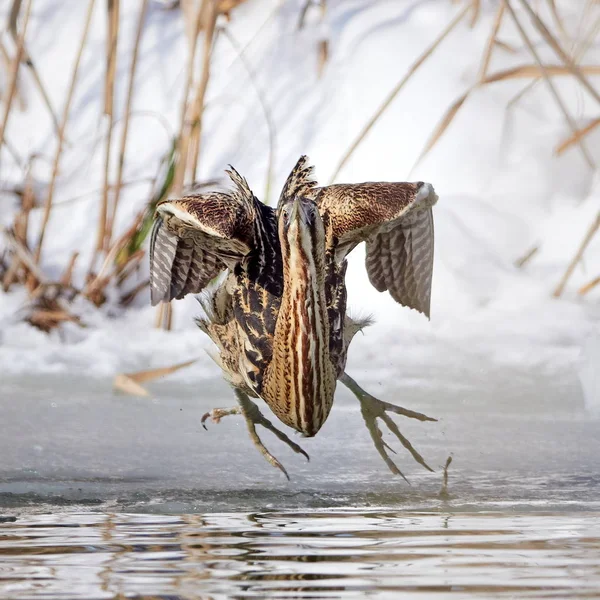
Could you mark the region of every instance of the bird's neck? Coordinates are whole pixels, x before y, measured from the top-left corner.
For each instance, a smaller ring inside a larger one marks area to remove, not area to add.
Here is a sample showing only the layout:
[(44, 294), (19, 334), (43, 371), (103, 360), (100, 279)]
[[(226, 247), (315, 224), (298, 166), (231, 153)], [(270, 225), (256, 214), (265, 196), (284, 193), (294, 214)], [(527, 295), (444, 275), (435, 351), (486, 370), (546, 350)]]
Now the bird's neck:
[(305, 239), (297, 239), (295, 243), (290, 244), (288, 239), (282, 239), (283, 271), (283, 294), (274, 334), (272, 359), (265, 377), (262, 395), (271, 408), (283, 422), (308, 436), (315, 435), (325, 421), (330, 411), (336, 384), (336, 379), (329, 351), (329, 323), (325, 293), (325, 253), (322, 246), (316, 247), (312, 245), (313, 237), (307, 235)]

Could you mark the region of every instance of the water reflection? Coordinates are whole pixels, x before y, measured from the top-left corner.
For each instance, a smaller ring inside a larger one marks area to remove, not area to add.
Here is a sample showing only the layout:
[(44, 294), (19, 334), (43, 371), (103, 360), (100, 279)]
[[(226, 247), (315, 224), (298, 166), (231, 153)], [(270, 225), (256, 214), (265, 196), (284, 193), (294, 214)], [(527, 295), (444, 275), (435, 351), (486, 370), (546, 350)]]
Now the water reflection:
[(320, 511), (307, 513), (277, 512), (173, 516), (63, 513), (26, 517), (0, 524), (0, 598), (213, 598), (283, 597), (290, 598), (351, 598), (366, 597), (397, 598), (399, 592), (420, 592), (426, 596), (439, 594), (528, 597), (593, 597), (600, 594), (600, 525), (596, 516), (588, 513), (503, 515), (490, 513), (459, 514), (338, 511)]

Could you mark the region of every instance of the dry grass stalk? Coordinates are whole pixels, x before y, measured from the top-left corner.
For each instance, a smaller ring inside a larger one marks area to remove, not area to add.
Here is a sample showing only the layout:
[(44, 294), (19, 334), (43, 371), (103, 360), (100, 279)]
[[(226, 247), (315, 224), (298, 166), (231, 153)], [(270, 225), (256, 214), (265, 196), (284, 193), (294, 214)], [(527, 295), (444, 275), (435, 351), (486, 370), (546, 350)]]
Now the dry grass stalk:
[(470, 27), (473, 28), (476, 23), (477, 22), (480, 15), (481, 5), (481, 0), (471, 0), (472, 12), (472, 14), (470, 22)]
[(419, 57), (411, 66), (408, 71), (390, 93), (361, 131), (344, 155), (339, 163), (330, 179), (330, 183), (333, 183), (354, 152), (381, 116), (390, 105), (404, 86), (418, 69), (427, 59), (447, 36), (458, 24), (470, 10), (471, 6), (467, 5), (455, 17), (445, 29), (440, 34), (435, 40)]
[(101, 267), (96, 275), (90, 278), (84, 291), (84, 295), (98, 306), (104, 303), (105, 299), (104, 289), (114, 276), (110, 269), (114, 266), (118, 270), (123, 267), (115, 265), (116, 260), (119, 253), (129, 242), (135, 233), (138, 231), (144, 217), (143, 211), (136, 216), (133, 223), (112, 245), (108, 251)]
[(71, 314), (67, 311), (55, 308), (52, 305), (47, 308), (43, 307), (37, 308), (39, 307), (34, 308), (26, 320), (31, 325), (47, 333), (54, 329), (65, 322), (72, 322), (77, 324), (81, 324), (80, 319), (76, 316)]
[(530, 81), (507, 103), (506, 107), (507, 111), (512, 109), (520, 102), (523, 97), (536, 87), (541, 80), (538, 76)]
[[(574, 121), (557, 91), (545, 66), (541, 60), (538, 53), (529, 37), (524, 30), (513, 9), (509, 1), (505, 0), (504, 1), (514, 23), (521, 37), (525, 43), (539, 68), (551, 94), (556, 102), (573, 134), (578, 130)], [(589, 153), (582, 140), (579, 140), (579, 146), (582, 154), (587, 164), (593, 169), (595, 169), (594, 162)]]
[[(318, 59), (317, 74), (319, 78), (322, 76), (325, 67), (329, 58), (329, 43), (327, 39), (321, 39), (318, 46)], [(321, 0), (320, 6), (321, 10), (321, 16), (320, 14), (321, 23), (325, 21), (327, 7), (326, 0)]]
[(161, 303), (158, 307), (156, 316), (155, 327), (160, 329), (171, 330), (172, 326), (172, 303), (164, 304), (166, 303)]
[(536, 255), (539, 250), (539, 246), (534, 246), (528, 250), (525, 254), (515, 261), (515, 266), (518, 268), (522, 268)]
[(495, 46), (497, 46), (503, 50), (511, 54), (515, 54), (517, 53), (517, 49), (513, 46), (497, 38), (496, 38), (494, 44), (495, 42)]
[(594, 220), (590, 226), (583, 239), (575, 255), (569, 264), (559, 283), (553, 293), (553, 297), (559, 297), (563, 292), (568, 281), (582, 257), (587, 247), (597, 232), (600, 228), (600, 213), (599, 211)]
[(217, 5), (217, 10), (218, 14), (223, 14), (228, 21), (230, 18), (230, 12), (235, 8), (247, 0), (218, 0)]
[(298, 22), (297, 29), (299, 30), (303, 29), (308, 11), (310, 7), (313, 3), (313, 0), (305, 0), (304, 4), (300, 12)]
[(111, 145), (114, 120), (114, 89), (116, 69), (119, 22), (119, 0), (107, 0), (108, 18), (108, 29), (106, 53), (106, 68), (104, 94), (104, 113), (108, 120), (108, 126), (105, 149), (104, 162), (104, 183), (98, 227), (96, 250), (93, 257), (91, 268), (92, 271), (98, 253), (107, 248), (108, 240), (111, 234), (107, 231), (110, 168)]
[(22, 169), (23, 169), (24, 160), (20, 156), (15, 147), (8, 139), (5, 132), (4, 137), (4, 146), (13, 159), (15, 163)]
[(0, 226), (0, 231), (4, 236), (7, 243), (23, 264), (37, 280), (40, 285), (46, 284), (48, 283), (48, 279), (38, 266), (25, 244), (15, 237), (14, 232)]
[(67, 321), (80, 324), (79, 318), (71, 313), (64, 298), (69, 294), (71, 300), (78, 292), (69, 284), (50, 282), (38, 266), (29, 250), (23, 242), (16, 237), (15, 232), (0, 227), (0, 232), (3, 233), (8, 245), (13, 250), (13, 260), (17, 259), (26, 271), (25, 277), (32, 304), (29, 310), (29, 314), (25, 320), (35, 327), (47, 332)]
[(551, 14), (557, 28), (562, 36), (564, 40), (567, 44), (570, 40), (569, 36), (564, 26), (562, 19), (559, 15), (555, 0), (547, 0)]
[(95, 2), (95, 0), (90, 0), (88, 6), (84, 27), (75, 61), (71, 75), (70, 83), (62, 114), (58, 132), (57, 146), (54, 158), (51, 177), (47, 192), (43, 215), (35, 251), (35, 257), (36, 263), (39, 263), (41, 255), (44, 238), (52, 206), (53, 199), (56, 181), (58, 176), (61, 156), (64, 145), (66, 127), (68, 122), (70, 109), (82, 56), (88, 35)]
[(575, 133), (564, 140), (555, 148), (555, 154), (559, 156), (575, 143), (579, 143), (580, 140), (595, 129), (600, 125), (600, 118), (596, 118), (587, 125), (581, 129), (577, 130)]
[[(141, 6), (137, 24), (136, 34), (129, 74), (127, 94), (124, 116), (124, 122), (120, 141), (118, 166), (116, 183), (114, 188), (112, 212), (109, 217), (107, 228), (108, 235), (112, 236), (113, 225), (115, 220), (122, 186), (125, 157), (132, 103), (136, 70), (140, 45), (148, 4), (148, 0), (141, 0)], [(110, 236), (108, 242), (110, 245)]]
[(436, 127), (417, 159), (411, 170), (411, 173), (435, 145), (443, 135), (474, 88), (473, 87), (454, 102), (446, 112), (441, 120)]
[(0, 124), (0, 150), (4, 142), (6, 129), (11, 109), (17, 82), (19, 68), (24, 52), (24, 43), (32, 4), (32, 0), (27, 0), (23, 21), (22, 29), (16, 41), (16, 52), (10, 70), (6, 96), (4, 110)]
[(203, 58), (201, 74), (192, 109), (192, 121), (190, 135), (190, 143), (192, 151), (189, 156), (190, 160), (188, 166), (192, 181), (196, 181), (196, 173), (200, 151), (203, 125), (204, 107), (204, 101), (210, 76), (210, 67), (213, 42), (218, 14), (214, 0), (209, 0), (206, 5), (206, 26), (204, 39)]
[(540, 18), (531, 8), (526, 0), (520, 0), (521, 4), (529, 15), (537, 29), (548, 44), (553, 49), (557, 55), (564, 63), (573, 76), (582, 84), (600, 105), (600, 95), (584, 76), (582, 72), (567, 53), (563, 49), (561, 45), (551, 33)]
[[(329, 56), (329, 44), (327, 39), (322, 39), (318, 42), (317, 55), (317, 74), (319, 78), (321, 77)], [(308, 11), (311, 5), (315, 4), (314, 0), (306, 0), (300, 12), (297, 28), (299, 30), (304, 28)], [(322, 23), (326, 14), (326, 0), (320, 0), (319, 4), (320, 10), (320, 17)]]
[(141, 291), (142, 291), (150, 285), (149, 279), (141, 282), (137, 285), (131, 290), (124, 295), (122, 297), (120, 301), (121, 306), (125, 307), (130, 305)]
[(60, 285), (66, 288), (72, 287), (73, 283), (73, 276), (74, 270), (77, 260), (79, 256), (79, 252), (74, 251), (72, 255), (70, 260), (63, 274), (60, 279)]
[(200, 28), (198, 30), (194, 25), (196, 18), (200, 13), (199, 9), (196, 6), (196, 0), (181, 0), (180, 5), (181, 11), (183, 16), (184, 26), (189, 48), (191, 48), (194, 44), (194, 40), (197, 35)]
[(191, 111), (189, 100), (193, 79), (197, 42), (201, 28), (204, 5), (206, 0), (204, 0), (202, 5), (198, 8), (194, 19), (193, 34), (190, 39), (185, 86), (180, 116), (180, 123), (177, 148), (179, 158), (176, 169), (173, 186), (174, 191), (178, 196), (182, 193), (185, 177), (185, 173), (187, 161), (187, 153), (189, 145), (189, 131), (187, 125), (187, 121), (188, 111)]
[[(539, 65), (527, 64), (499, 71), (485, 77), (482, 83), (487, 84), (514, 79), (538, 77), (542, 77), (544, 72), (549, 76), (567, 76), (571, 74), (569, 70), (565, 66), (557, 65), (543, 65), (543, 70)], [(583, 72), (592, 75), (600, 75), (600, 66), (596, 65), (586, 65), (579, 67)]]
[(490, 34), (488, 38), (486, 46), (481, 63), (478, 79), (481, 84), (486, 77), (494, 46), (497, 42), (497, 37), (502, 21), (505, 9), (504, 2), (500, 2), (498, 9), (496, 13)]
[[(27, 247), (27, 242), (29, 223), (29, 215), (35, 204), (35, 199), (31, 182), (31, 170), (28, 170), (24, 189), (21, 200), (21, 209), (15, 216), (13, 228), (13, 234), (15, 238), (22, 246)], [(19, 280), (26, 282), (26, 276), (21, 274), (23, 263), (17, 254), (13, 252), (11, 262), (3, 274), (2, 281), (2, 287), (4, 291), (8, 291), (13, 284)]]
[(144, 383), (152, 381), (158, 378), (167, 376), (181, 369), (189, 366), (195, 363), (199, 359), (194, 359), (166, 367), (160, 367), (148, 370), (146, 370), (125, 374), (131, 379), (138, 383)]
[(161, 367), (154, 369), (125, 374), (117, 374), (113, 381), (113, 388), (118, 391), (131, 395), (146, 397), (150, 394), (141, 384), (147, 382), (152, 381), (158, 378), (167, 376), (179, 370), (187, 367), (195, 363), (198, 359), (195, 359), (167, 367)]
[[(600, 16), (594, 23), (586, 35), (582, 37), (578, 43), (578, 47), (574, 53), (574, 62), (578, 64), (580, 60), (584, 57), (595, 40), (597, 35), (600, 30)], [(511, 108), (532, 89), (534, 88), (541, 79), (541, 76), (532, 81), (512, 99), (508, 103), (507, 108)], [(578, 67), (583, 70), (585, 73), (594, 74), (593, 72), (589, 72), (590, 67), (582, 67)]]
[(599, 285), (600, 285), (600, 276), (598, 276), (593, 279), (578, 290), (578, 294), (580, 295), (584, 295), (590, 292), (594, 288)]
[(329, 44), (327, 39), (323, 39), (319, 41), (318, 50), (318, 55), (317, 74), (319, 78), (321, 78), (329, 57)]
[[(10, 72), (12, 62), (8, 53), (0, 37), (0, 57), (5, 67), (7, 75), (7, 80)], [(20, 110), (25, 110), (27, 106), (25, 99), (20, 90), (19, 82), (17, 81), (15, 92), (15, 96), (19, 104)], [(2, 99), (0, 94), (0, 100)]]
[(129, 395), (141, 397), (149, 397), (149, 392), (143, 387), (125, 374), (117, 374), (113, 381), (113, 390)]
[[(45, 88), (43, 85), (38, 72), (31, 57), (28, 53), (25, 46), (23, 46), (23, 54), (21, 60), (30, 71), (47, 108), (50, 114), (51, 119), (56, 132), (59, 132), (58, 119)], [(14, 43), (18, 46), (19, 35), (17, 31), (17, 22), (21, 7), (22, 0), (13, 0), (9, 17), (8, 25), (9, 31), (13, 39)]]
[(145, 250), (141, 249), (128, 256), (130, 257), (120, 270), (118, 276), (117, 281), (118, 285), (122, 285), (130, 275), (134, 272), (140, 267), (142, 260), (144, 260), (146, 256)]
[[(432, 149), (448, 128), (458, 113), (470, 93), (477, 87), (473, 86), (450, 106), (444, 114), (415, 163), (411, 169), (411, 173)], [(537, 77), (542, 71), (540, 67), (536, 65), (523, 65), (521, 66), (512, 68), (487, 75), (478, 85), (480, 86), (498, 82), (521, 78)], [(551, 65), (545, 67), (547, 73), (557, 76), (560, 75), (570, 75), (569, 70), (565, 66)], [(596, 66), (586, 66), (581, 69), (593, 73), (600, 73), (600, 67)], [(529, 86), (520, 92), (519, 97), (529, 89)], [(513, 104), (517, 97), (510, 101)], [(535, 80), (530, 83), (535, 84)]]
[(578, 63), (581, 58), (586, 54), (592, 45), (596, 42), (598, 34), (600, 30), (600, 15), (592, 25), (586, 36), (582, 38), (580, 46), (575, 56), (575, 62)]

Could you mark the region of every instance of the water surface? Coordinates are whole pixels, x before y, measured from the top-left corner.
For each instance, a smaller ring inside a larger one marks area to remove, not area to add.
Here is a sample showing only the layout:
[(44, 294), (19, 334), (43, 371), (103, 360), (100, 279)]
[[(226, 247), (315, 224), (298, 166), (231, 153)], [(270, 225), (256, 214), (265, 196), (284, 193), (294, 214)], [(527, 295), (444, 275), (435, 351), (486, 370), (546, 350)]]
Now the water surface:
[(600, 594), (600, 527), (597, 514), (568, 514), (426, 513), (422, 512), (321, 510), (297, 512), (269, 512), (175, 516), (159, 515), (65, 513), (30, 516), (2, 526), (0, 538), (0, 597), (5, 598), (214, 598), (396, 598), (408, 592), (417, 597), (593, 598)]
[[(383, 439), (398, 451), (394, 458), (412, 483), (390, 475), (373, 448), (354, 399), (342, 392), (323, 431), (313, 439), (294, 438), (312, 455), (309, 464), (265, 433), (265, 442), (290, 470), (291, 482), (267, 465), (251, 446), (243, 422), (233, 417), (202, 431), (199, 419), (206, 409), (233, 403), (226, 386), (216, 380), (201, 386), (157, 385), (153, 399), (114, 396), (106, 382), (52, 377), (34, 380), (0, 380), (1, 427), (0, 444), (0, 589), (1, 599), (192, 598), (491, 598), (600, 598), (600, 421), (586, 412), (576, 378), (536, 373), (504, 373), (499, 369), (481, 373), (481, 381), (429, 380), (390, 389), (371, 381), (367, 389), (383, 398), (438, 417), (439, 423), (419, 423), (396, 418), (402, 430), (437, 471), (430, 474), (415, 464), (388, 432)], [(443, 463), (452, 454), (447, 497), (440, 497)]]

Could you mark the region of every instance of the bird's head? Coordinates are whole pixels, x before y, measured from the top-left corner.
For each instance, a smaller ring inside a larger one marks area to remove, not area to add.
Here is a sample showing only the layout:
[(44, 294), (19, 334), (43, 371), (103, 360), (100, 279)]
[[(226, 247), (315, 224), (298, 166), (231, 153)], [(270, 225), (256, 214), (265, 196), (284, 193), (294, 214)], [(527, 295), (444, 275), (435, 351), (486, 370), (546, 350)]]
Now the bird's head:
[(298, 267), (310, 265), (309, 270), (315, 269), (322, 269), (325, 247), (325, 233), (322, 219), (317, 206), (313, 199), (316, 183), (312, 177), (312, 169), (306, 156), (301, 156), (288, 177), (281, 193), (277, 208), (278, 230), (281, 244), (284, 267), (290, 267), (290, 260)]
[(322, 269), (325, 251), (325, 234), (323, 222), (315, 202), (308, 198), (297, 196), (281, 204), (278, 209), (278, 228), (284, 262), (290, 268), (292, 264), (307, 274), (311, 273), (314, 277), (319, 278), (320, 273), (316, 272)]

